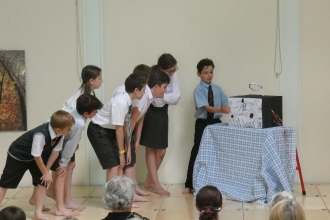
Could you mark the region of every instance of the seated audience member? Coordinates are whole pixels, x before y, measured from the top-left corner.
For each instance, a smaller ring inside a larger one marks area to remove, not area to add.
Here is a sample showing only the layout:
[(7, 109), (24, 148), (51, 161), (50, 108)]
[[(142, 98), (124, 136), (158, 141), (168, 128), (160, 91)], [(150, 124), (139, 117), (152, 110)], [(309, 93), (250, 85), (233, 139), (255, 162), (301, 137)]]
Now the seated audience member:
[(293, 200), (289, 199), (285, 199), (275, 204), (270, 213), (269, 220), (305, 220), (306, 218), (303, 209), (299, 203)]
[(105, 204), (111, 211), (104, 220), (115, 220), (137, 219), (149, 220), (146, 218), (144, 218), (137, 213), (131, 212), (132, 206), (132, 202), (135, 191), (136, 183), (131, 179), (125, 176), (117, 176), (105, 184), (105, 195), (103, 199)]
[(283, 200), (294, 200), (294, 201), (296, 200), (294, 196), (290, 192), (286, 191), (281, 191), (283, 192), (279, 192), (274, 195), (273, 196), (271, 199), (269, 203), (269, 209), (271, 212), (271, 208), (272, 209), (274, 205)]
[(218, 220), (218, 214), (219, 212), (222, 208), (222, 195), (221, 193), (216, 187), (212, 186), (205, 186), (199, 190), (196, 196), (196, 203), (195, 205), (197, 209), (200, 213), (199, 220)]
[(15, 206), (10, 206), (5, 208), (0, 211), (0, 220), (26, 220), (26, 215), (24, 211), (20, 208)]

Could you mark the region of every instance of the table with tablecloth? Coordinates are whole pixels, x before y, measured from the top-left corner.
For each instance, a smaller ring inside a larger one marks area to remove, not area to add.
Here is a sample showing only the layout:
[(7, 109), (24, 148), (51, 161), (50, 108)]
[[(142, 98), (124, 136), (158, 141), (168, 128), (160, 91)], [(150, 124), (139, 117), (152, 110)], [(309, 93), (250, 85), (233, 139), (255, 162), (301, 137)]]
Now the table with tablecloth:
[(204, 131), (198, 154), (195, 162), (193, 176), (193, 185), (196, 192), (205, 185), (214, 185), (220, 190), (224, 198), (245, 202), (252, 202), (260, 204), (267, 203), (274, 194), (281, 191), (287, 191), (292, 192), (296, 166), (296, 147), (295, 134), (292, 127), (283, 126), (261, 129), (236, 127), (232, 127), (222, 124), (215, 124), (206, 127)]

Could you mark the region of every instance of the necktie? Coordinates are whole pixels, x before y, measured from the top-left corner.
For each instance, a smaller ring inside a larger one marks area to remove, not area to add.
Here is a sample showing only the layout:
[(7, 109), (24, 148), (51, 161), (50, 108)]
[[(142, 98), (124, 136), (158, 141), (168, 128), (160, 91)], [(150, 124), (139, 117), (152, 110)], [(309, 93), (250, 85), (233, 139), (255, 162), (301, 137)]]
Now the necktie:
[[(212, 106), (213, 108), (214, 105), (213, 92), (211, 84), (210, 84), (208, 88), (208, 102), (209, 106)], [(207, 123), (209, 124), (213, 121), (214, 113), (208, 112), (207, 113)]]
[(127, 115), (128, 130), (129, 136), (128, 138), (130, 142), (132, 137), (131, 124), (131, 115), (132, 105), (130, 105), (129, 108)]
[(57, 141), (60, 136), (56, 136), (53, 140), (52, 138), (51, 145), (54, 146), (55, 145)]

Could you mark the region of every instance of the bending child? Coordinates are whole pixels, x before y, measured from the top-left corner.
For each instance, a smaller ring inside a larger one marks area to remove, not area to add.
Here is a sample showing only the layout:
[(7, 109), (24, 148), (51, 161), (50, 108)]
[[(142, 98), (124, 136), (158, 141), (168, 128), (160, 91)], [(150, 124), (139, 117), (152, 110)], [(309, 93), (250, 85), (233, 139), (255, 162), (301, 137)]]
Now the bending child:
[(29, 170), (32, 176), (33, 184), (35, 187), (35, 206), (34, 219), (49, 219), (42, 212), (44, 199), (46, 195), (46, 187), (52, 182), (52, 178), (48, 171), (58, 156), (63, 144), (63, 137), (69, 133), (74, 122), (74, 118), (67, 112), (60, 110), (52, 114), (50, 122), (39, 126), (25, 133), (14, 141), (10, 146), (8, 152), (6, 164), (0, 180), (0, 205), (4, 197), (8, 188), (16, 188), (21, 180), (25, 172)]

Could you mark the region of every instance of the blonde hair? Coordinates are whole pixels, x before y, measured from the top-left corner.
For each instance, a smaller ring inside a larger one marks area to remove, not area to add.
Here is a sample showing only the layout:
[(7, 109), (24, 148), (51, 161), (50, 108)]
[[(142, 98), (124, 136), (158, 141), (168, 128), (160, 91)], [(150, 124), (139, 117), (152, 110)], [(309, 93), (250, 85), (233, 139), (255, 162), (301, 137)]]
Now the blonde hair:
[(293, 200), (289, 200), (283, 200), (277, 203), (273, 208), (270, 213), (269, 220), (305, 220), (306, 218), (303, 209), (299, 203)]
[(72, 126), (75, 122), (75, 121), (72, 115), (69, 113), (63, 110), (57, 110), (59, 111), (54, 112), (51, 117), (50, 122), (51, 127), (54, 129), (56, 128), (63, 129), (68, 126)]

